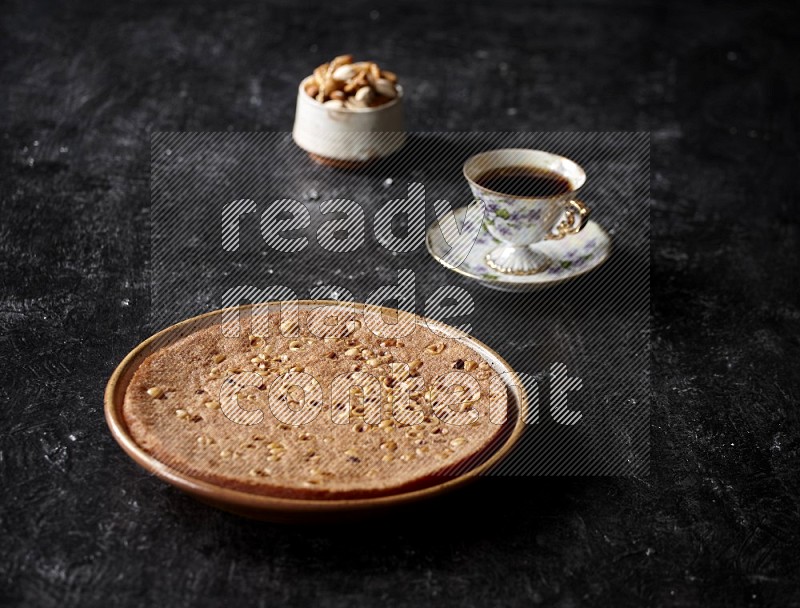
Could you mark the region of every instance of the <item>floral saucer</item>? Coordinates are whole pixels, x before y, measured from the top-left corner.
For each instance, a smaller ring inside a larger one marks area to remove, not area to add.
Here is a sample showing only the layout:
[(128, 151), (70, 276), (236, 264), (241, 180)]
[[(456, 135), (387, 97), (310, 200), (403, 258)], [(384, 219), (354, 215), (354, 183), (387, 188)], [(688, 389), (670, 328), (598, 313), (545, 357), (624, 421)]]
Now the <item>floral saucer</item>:
[[(476, 281), (489, 288), (505, 291), (529, 291), (549, 287), (572, 279), (596, 269), (605, 262), (611, 252), (611, 238), (595, 221), (589, 221), (582, 231), (559, 240), (549, 240), (538, 243), (533, 248), (549, 257), (552, 261), (547, 268), (536, 274), (524, 275), (503, 274), (489, 267), (486, 262), (486, 255), (501, 242), (488, 233), (483, 223), (475, 240), (458, 237), (445, 239), (439, 219), (427, 229), (426, 246), (433, 258), (446, 267)], [(456, 218), (464, 218), (465, 223), (461, 229), (462, 234), (473, 234), (477, 225), (469, 223), (476, 221), (467, 215), (467, 207), (454, 211)], [(448, 235), (452, 233), (452, 228), (447, 228)], [(455, 251), (461, 247), (461, 255)]]

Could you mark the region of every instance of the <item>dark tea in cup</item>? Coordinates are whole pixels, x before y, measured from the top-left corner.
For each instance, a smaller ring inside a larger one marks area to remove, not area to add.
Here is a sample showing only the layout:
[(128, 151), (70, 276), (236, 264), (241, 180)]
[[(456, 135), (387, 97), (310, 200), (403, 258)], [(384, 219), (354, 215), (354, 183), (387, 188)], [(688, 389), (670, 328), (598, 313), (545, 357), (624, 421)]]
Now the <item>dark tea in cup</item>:
[(484, 188), (493, 192), (519, 197), (532, 197), (536, 198), (558, 196), (571, 192), (573, 188), (569, 180), (565, 177), (557, 173), (536, 167), (518, 166), (509, 166), (490, 169), (480, 174), (475, 181)]

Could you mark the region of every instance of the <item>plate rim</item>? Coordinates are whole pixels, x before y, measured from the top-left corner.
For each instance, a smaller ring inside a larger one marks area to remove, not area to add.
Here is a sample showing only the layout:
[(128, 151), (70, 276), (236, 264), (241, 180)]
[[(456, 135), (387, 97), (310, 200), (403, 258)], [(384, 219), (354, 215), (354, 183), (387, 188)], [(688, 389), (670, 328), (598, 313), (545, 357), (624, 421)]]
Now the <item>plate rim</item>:
[[(516, 419), (510, 433), (486, 460), (455, 477), (418, 489), (383, 496), (334, 499), (305, 499), (280, 497), (253, 493), (222, 486), (188, 475), (170, 467), (148, 453), (136, 443), (129, 432), (122, 413), (124, 395), (133, 373), (143, 360), (136, 362), (142, 353), (154, 343), (182, 330), (228, 312), (249, 310), (257, 306), (279, 306), (285, 303), (302, 307), (316, 307), (328, 305), (353, 306), (362, 311), (367, 305), (363, 303), (332, 300), (277, 300), (218, 309), (188, 318), (167, 327), (146, 338), (131, 350), (115, 368), (104, 390), (104, 409), (106, 422), (113, 437), (126, 454), (141, 467), (155, 476), (202, 501), (209, 502), (222, 509), (243, 514), (251, 511), (261, 515), (332, 514), (405, 504), (433, 497), (467, 484), (504, 459), (517, 444), (524, 430), (529, 406), (527, 393), (519, 376), (505, 359), (484, 343), (466, 332), (437, 320), (410, 313), (426, 323), (434, 323), (452, 333), (454, 337), (460, 335), (493, 356), (507, 374), (506, 385), (516, 384)], [(397, 309), (380, 306), (381, 312), (396, 313)], [(130, 372), (128, 382), (124, 377)]]

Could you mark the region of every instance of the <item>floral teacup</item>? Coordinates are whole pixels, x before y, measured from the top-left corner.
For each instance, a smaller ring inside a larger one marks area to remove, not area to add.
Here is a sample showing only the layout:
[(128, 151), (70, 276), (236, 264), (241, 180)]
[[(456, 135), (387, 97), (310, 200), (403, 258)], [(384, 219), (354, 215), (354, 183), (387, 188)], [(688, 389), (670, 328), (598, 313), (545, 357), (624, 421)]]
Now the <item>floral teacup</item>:
[[(489, 233), (503, 243), (486, 255), (486, 263), (495, 270), (509, 274), (534, 274), (546, 269), (550, 261), (548, 257), (535, 249), (534, 245), (546, 239), (558, 239), (581, 231), (588, 221), (589, 209), (581, 202), (575, 199), (576, 193), (586, 182), (586, 174), (578, 164), (566, 158), (542, 151), (526, 149), (503, 149), (484, 152), (469, 158), (464, 165), (463, 171), (474, 196), (485, 203), (484, 222)], [(567, 184), (563, 191), (556, 194), (524, 196), (493, 191), (481, 184), (481, 177), (494, 170), (512, 168), (540, 172), (556, 176)]]

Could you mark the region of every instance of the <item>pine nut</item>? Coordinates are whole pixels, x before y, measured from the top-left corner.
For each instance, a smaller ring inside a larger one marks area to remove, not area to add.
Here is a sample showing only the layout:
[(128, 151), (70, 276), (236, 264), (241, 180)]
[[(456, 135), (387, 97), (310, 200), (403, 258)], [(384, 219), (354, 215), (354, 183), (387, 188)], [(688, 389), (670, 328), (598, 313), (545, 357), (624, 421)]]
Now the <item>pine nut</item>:
[(281, 322), (280, 326), (280, 330), (282, 334), (287, 335), (294, 333), (299, 326), (297, 321), (293, 319), (288, 319)]
[(436, 355), (442, 353), (445, 348), (445, 344), (442, 342), (437, 342), (429, 345), (425, 348), (426, 352)]

